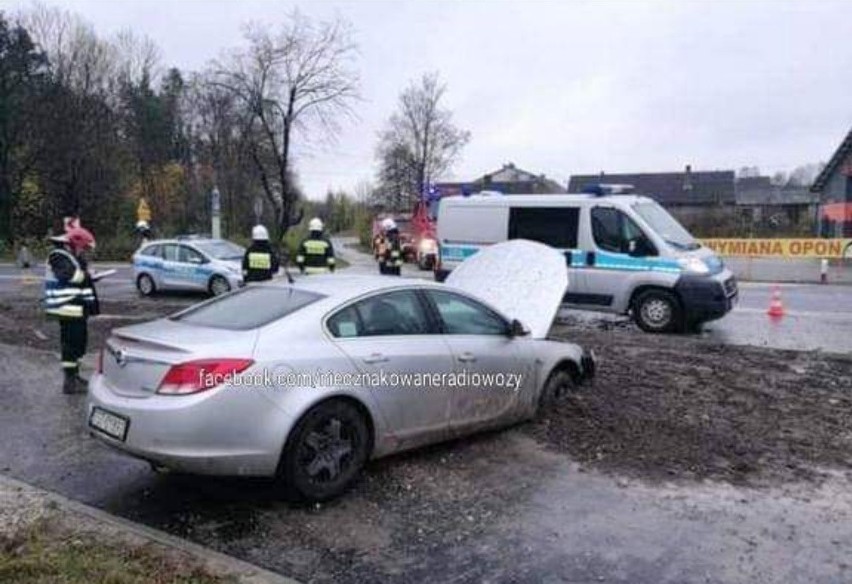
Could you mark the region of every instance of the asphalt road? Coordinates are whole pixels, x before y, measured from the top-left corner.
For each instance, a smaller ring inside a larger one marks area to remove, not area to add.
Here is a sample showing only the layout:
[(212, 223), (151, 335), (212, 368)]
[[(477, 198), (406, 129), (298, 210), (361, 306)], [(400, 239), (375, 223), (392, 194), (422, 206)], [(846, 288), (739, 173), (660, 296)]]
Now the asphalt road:
[[(786, 313), (782, 319), (771, 319), (766, 314), (775, 284), (742, 282), (740, 286), (739, 305), (723, 319), (706, 324), (701, 334), (708, 338), (727, 344), (763, 346), (788, 349), (817, 350), (845, 353), (852, 352), (852, 286), (845, 285), (795, 284), (783, 284), (779, 286)], [(96, 270), (112, 268), (118, 272), (98, 283), (100, 297), (118, 300), (126, 300), (136, 297), (131, 268), (125, 264), (96, 264)], [(353, 238), (334, 238), (337, 254), (349, 263), (346, 273), (378, 274), (376, 265), (371, 256), (352, 249)], [(40, 286), (40, 270), (22, 270), (7, 264), (0, 266), (0, 294), (13, 293), (22, 286)], [(594, 312), (570, 311), (562, 313), (573, 321), (592, 327), (625, 326), (627, 319)], [(416, 266), (405, 264), (402, 276), (431, 279), (431, 272), (419, 270)], [(178, 301), (191, 302), (204, 296), (179, 296)]]

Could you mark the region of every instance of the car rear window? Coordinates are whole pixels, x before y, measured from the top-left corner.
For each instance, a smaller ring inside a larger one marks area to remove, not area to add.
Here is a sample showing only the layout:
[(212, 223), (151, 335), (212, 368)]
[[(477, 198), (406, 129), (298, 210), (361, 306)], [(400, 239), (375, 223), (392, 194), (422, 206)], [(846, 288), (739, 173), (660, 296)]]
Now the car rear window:
[(188, 309), (170, 317), (172, 320), (194, 325), (230, 330), (248, 330), (263, 326), (294, 312), (322, 298), (321, 294), (286, 287), (251, 286), (227, 295), (216, 298)]

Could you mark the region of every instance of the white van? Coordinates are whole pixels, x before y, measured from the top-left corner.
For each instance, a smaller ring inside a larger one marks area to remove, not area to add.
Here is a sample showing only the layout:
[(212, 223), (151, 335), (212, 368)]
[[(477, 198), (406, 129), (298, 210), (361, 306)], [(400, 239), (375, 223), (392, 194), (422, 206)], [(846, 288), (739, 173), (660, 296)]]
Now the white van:
[(436, 266), (436, 278), (441, 281), (455, 266), (485, 246), (510, 239), (530, 239), (550, 245), (564, 252), (570, 280), (563, 302), (568, 307), (632, 315), (639, 327), (648, 332), (668, 332), (692, 329), (700, 323), (723, 317), (737, 302), (737, 284), (733, 275), (710, 249), (701, 245), (663, 208), (653, 200), (644, 196), (613, 194), (547, 195), (514, 195), (480, 194), (467, 197), (448, 197), (441, 200), (438, 217), (439, 262)]

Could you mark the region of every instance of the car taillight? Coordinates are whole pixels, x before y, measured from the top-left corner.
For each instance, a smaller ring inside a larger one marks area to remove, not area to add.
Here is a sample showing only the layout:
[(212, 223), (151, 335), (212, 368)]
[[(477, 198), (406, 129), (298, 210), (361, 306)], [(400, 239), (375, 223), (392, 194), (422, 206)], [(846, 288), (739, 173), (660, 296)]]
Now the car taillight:
[(255, 363), (250, 359), (207, 359), (187, 362), (174, 365), (170, 368), (157, 389), (157, 394), (174, 395), (186, 395), (208, 390), (231, 381), (235, 375), (240, 373)]

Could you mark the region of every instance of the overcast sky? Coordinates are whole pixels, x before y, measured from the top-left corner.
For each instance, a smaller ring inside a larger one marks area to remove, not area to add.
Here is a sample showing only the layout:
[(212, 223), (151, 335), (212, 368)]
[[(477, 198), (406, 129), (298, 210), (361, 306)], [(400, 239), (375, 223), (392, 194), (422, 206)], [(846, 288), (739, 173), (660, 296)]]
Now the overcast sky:
[[(455, 179), (472, 179), (511, 161), (522, 168), (564, 181), (573, 173), (675, 171), (690, 163), (694, 170), (731, 169), (754, 165), (769, 174), (805, 163), (827, 160), (852, 124), (852, 1), (683, 2), (473, 1), (387, 2), (383, 1), (321, 2), (177, 0), (54, 0), (45, 3), (65, 6), (90, 21), (103, 36), (128, 28), (151, 37), (162, 50), (164, 65), (199, 71), (223, 49), (242, 43), (241, 24), (252, 20), (269, 23), (280, 22), (294, 5), (311, 17), (328, 18), (338, 14), (352, 22), (360, 50), (358, 65), (362, 82), (359, 118), (344, 125), (334, 145), (302, 153), (296, 165), (303, 186), (311, 198), (322, 196), (328, 187), (348, 188), (375, 175), (375, 136), (395, 106), (399, 91), (411, 80), (428, 71), (439, 71), (448, 88), (446, 100), (458, 124), (473, 135), (453, 173)], [(0, 5), (14, 10), (30, 6), (27, 2), (0, 0)]]

